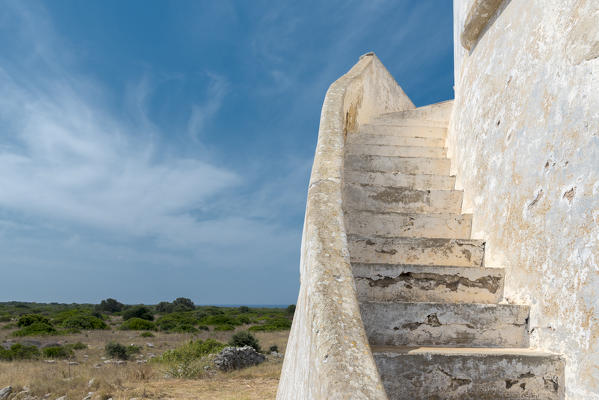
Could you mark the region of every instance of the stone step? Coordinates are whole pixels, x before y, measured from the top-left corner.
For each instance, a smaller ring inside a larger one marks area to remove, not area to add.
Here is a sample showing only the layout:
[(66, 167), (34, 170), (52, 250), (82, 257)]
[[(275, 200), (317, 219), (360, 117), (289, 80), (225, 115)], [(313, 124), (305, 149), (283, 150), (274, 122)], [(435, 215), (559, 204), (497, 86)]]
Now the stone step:
[(366, 301), (436, 302), (457, 303), (485, 303), (492, 304), (500, 302), (503, 296), (505, 270), (501, 268), (485, 268), (384, 264), (351, 263), (359, 301)]
[(344, 183), (343, 203), (346, 210), (366, 210), (386, 212), (439, 213), (451, 213), (458, 214), (461, 210), (463, 192), (454, 190), (415, 190), (410, 188), (372, 185), (364, 185)]
[(347, 233), (369, 236), (414, 237), (467, 239), (471, 236), (472, 214), (433, 214), (382, 212), (375, 212), (368, 210), (347, 210), (346, 215), (346, 229)]
[(397, 172), (367, 172), (351, 170), (346, 169), (344, 173), (344, 180), (346, 183), (365, 184), (387, 186), (406, 187), (418, 190), (452, 190), (455, 186), (455, 176), (443, 175), (404, 174)]
[(408, 174), (445, 175), (449, 176), (450, 167), (451, 161), (446, 158), (413, 158), (389, 156), (365, 155), (345, 154), (345, 170), (355, 170), (365, 172), (392, 172)]
[(388, 135), (401, 136), (414, 137), (445, 138), (447, 130), (445, 127), (415, 126), (409, 126), (393, 124), (386, 124), (378, 123), (376, 124), (365, 124), (360, 127), (360, 132), (368, 134)]
[(565, 399), (564, 369), (565, 365), (564, 360), (557, 355), (525, 349), (489, 349), (477, 348), (473, 349), (431, 348), (410, 348), (373, 346), (372, 351), (389, 400), (433, 399), (438, 400), (524, 399), (561, 400)]
[(447, 129), (448, 125), (448, 121), (431, 119), (427, 119), (412, 117), (404, 117), (400, 115), (385, 115), (377, 117), (370, 120), (368, 124), (375, 125), (388, 125), (411, 126), (417, 126), (438, 128), (442, 128)]
[(412, 264), (423, 265), (453, 266), (466, 267), (482, 267), (484, 255), (484, 241), (478, 240), (449, 239), (413, 238), (395, 238), (354, 235), (348, 235), (348, 243), (352, 263)]
[(405, 146), (371, 144), (350, 144), (346, 146), (346, 154), (357, 154), (374, 155), (387, 156), (410, 157), (437, 158), (446, 158), (446, 149), (442, 147)]
[(443, 303), (408, 302), (362, 302), (360, 306), (362, 318), (369, 342), (373, 345), (410, 346), (478, 347), (529, 347), (528, 328), (529, 306), (503, 304)]
[(356, 134), (349, 134), (347, 142), (349, 144), (375, 144), (380, 145), (403, 146), (439, 147), (445, 147), (445, 139), (439, 138), (417, 137), (386, 135), (379, 135), (358, 133)]
[(408, 118), (422, 120), (433, 120), (448, 123), (451, 115), (453, 104), (453, 100), (449, 100), (441, 102), (403, 111), (382, 114), (375, 119), (384, 118), (403, 119)]

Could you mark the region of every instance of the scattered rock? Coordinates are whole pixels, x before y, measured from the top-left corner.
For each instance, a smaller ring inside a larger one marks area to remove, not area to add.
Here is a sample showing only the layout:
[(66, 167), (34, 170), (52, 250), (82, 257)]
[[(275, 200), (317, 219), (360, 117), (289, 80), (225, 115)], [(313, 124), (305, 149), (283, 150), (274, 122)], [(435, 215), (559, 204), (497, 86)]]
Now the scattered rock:
[(95, 378), (91, 378), (88, 382), (88, 387), (91, 388), (94, 384), (95, 382)]
[(67, 396), (65, 395), (66, 396), (62, 396), (54, 400), (67, 400)]
[(114, 362), (117, 365), (126, 365), (127, 363), (127, 362), (122, 360), (118, 360)]
[(95, 392), (88, 392), (88, 394), (82, 399), (85, 400), (91, 400), (94, 393)]
[(54, 360), (44, 360), (45, 363), (51, 364), (55, 364), (57, 362)]
[(98, 363), (94, 365), (94, 368), (101, 368), (102, 366), (102, 364), (100, 363)]
[(58, 347), (62, 346), (61, 343), (57, 342), (50, 342), (43, 345), (42, 348), (54, 347)]
[(250, 346), (245, 346), (243, 347), (226, 347), (215, 357), (214, 362), (215, 365), (219, 370), (226, 371), (239, 369), (259, 364), (265, 361), (266, 357), (263, 355), (255, 351), (255, 349)]
[(79, 363), (74, 361), (70, 361), (69, 363), (68, 361), (68, 365), (70, 365), (74, 366), (79, 365)]
[(150, 348), (154, 348), (154, 344), (149, 342), (145, 344), (147, 345), (146, 346)]
[(4, 400), (8, 398), (8, 397), (12, 392), (12, 388), (11, 386), (7, 386), (2, 389), (0, 389), (0, 400)]
[(105, 364), (109, 364), (113, 363), (113, 360), (106, 360), (102, 362)]

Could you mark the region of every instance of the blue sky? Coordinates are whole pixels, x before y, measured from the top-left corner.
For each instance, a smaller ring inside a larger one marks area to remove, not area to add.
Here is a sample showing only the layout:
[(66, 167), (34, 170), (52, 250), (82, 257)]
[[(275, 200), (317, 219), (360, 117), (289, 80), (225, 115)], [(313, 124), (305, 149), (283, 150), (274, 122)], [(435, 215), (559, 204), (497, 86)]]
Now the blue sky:
[(101, 0), (0, 1), (0, 249), (0, 300), (94, 302), (110, 296), (128, 303), (153, 303), (185, 295), (200, 304), (295, 304), (299, 282), (299, 253), (307, 184), (317, 137), (320, 110), (327, 87), (368, 51), (374, 51), (417, 106), (453, 98), (452, 2), (435, 0), (303, 1), (199, 1)]

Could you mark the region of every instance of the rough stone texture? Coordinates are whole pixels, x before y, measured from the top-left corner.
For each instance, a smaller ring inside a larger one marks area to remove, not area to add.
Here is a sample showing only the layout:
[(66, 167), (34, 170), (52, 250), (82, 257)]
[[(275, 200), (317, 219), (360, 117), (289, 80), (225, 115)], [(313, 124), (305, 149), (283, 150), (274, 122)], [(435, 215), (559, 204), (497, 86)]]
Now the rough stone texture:
[(214, 357), (214, 363), (217, 369), (224, 371), (228, 371), (240, 369), (260, 364), (266, 360), (266, 357), (262, 354), (258, 353), (252, 346), (246, 346), (242, 347), (226, 347)]
[(346, 211), (346, 215), (350, 216), (347, 220), (346, 226), (348, 234), (356, 234), (366, 236), (390, 236), (413, 237), (444, 238), (452, 238), (465, 239), (470, 237), (472, 218), (470, 214), (446, 214), (438, 213), (432, 214), (412, 213), (378, 212), (367, 210)]
[(513, 0), (503, 3), (470, 53), (460, 46), (461, 29), (474, 0), (454, 0), (455, 79), (456, 91), (454, 111), (448, 135), (448, 150), (453, 163), (452, 170), (458, 177), (457, 187), (465, 189), (464, 212), (474, 212), (473, 236), (487, 240), (486, 265), (506, 267), (505, 295), (509, 302), (531, 304), (531, 345), (561, 353), (566, 357), (567, 398), (576, 400), (599, 399), (599, 170), (599, 3), (595, 0)]
[(351, 263), (358, 293), (359, 300), (364, 301), (440, 302), (455, 303), (498, 303), (502, 298), (503, 292), (504, 270), (499, 268), (444, 267), (436, 266), (381, 264), (371, 264)]
[(8, 397), (12, 392), (13, 390), (11, 386), (8, 386), (1, 389), (0, 390), (0, 400), (4, 400), (8, 398)]
[(369, 342), (373, 345), (469, 347), (501, 347), (520, 348), (528, 346), (528, 307), (515, 305), (431, 303), (421, 302), (361, 302), (360, 307)]
[(426, 265), (449, 266), (482, 267), (484, 252), (484, 242), (479, 240), (468, 240), (417, 238), (405, 238), (399, 237), (393, 238), (351, 235), (348, 237), (352, 262), (364, 263), (411, 264)]
[(342, 206), (342, 186), (345, 138), (375, 115), (414, 108), (413, 104), (374, 55), (370, 54), (362, 57), (358, 63), (328, 89), (322, 109), (317, 148), (308, 193), (300, 262), (301, 282), (297, 306), (287, 348), (277, 395), (278, 400), (307, 399), (358, 399), (383, 400), (387, 398), (366, 337), (360, 314), (350, 263)]
[(558, 356), (522, 349), (487, 349), (415, 348), (381, 347), (373, 347), (374, 357), (381, 371), (389, 398), (393, 400), (413, 400), (417, 399), (440, 400), (476, 400), (521, 399), (558, 400), (563, 398), (564, 387), (563, 374), (563, 364)]

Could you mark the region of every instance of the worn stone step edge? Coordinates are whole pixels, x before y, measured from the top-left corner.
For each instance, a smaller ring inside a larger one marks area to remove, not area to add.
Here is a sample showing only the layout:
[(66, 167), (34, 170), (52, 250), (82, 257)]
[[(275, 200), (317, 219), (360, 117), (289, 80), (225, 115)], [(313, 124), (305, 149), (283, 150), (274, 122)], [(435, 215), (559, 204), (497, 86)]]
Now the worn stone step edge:
[(445, 140), (441, 138), (419, 137), (384, 135), (361, 133), (349, 135), (346, 143), (349, 145), (362, 144), (394, 145), (399, 146), (409, 146), (432, 147), (436, 148), (438, 147), (445, 148)]
[(352, 262), (352, 268), (359, 300), (364, 301), (393, 301), (467, 303), (478, 301), (482, 303), (497, 303), (502, 300), (505, 278), (505, 268), (486, 268), (426, 265), (392, 264), (360, 263)]
[(459, 190), (419, 190), (402, 187), (362, 184), (345, 183), (343, 187), (344, 199), (344, 209), (349, 210), (369, 210), (381, 212), (448, 214), (452, 213), (459, 214), (462, 207), (463, 191)]
[(346, 154), (355, 154), (376, 155), (419, 158), (423, 157), (428, 158), (447, 158), (446, 155), (447, 149), (444, 147), (420, 146), (368, 144), (362, 143), (360, 144), (348, 144), (345, 148)]
[(472, 214), (446, 213), (422, 213), (366, 210), (367, 209), (346, 209), (346, 232), (352, 234), (398, 237), (419, 237), (469, 239), (471, 235), (472, 221)]
[(454, 190), (456, 177), (451, 175), (419, 174), (409, 174), (397, 172), (376, 172), (346, 169), (344, 172), (344, 182), (349, 183), (387, 186), (406, 187), (417, 190)]
[(530, 308), (525, 305), (499, 304), (424, 302), (385, 302), (368, 301), (360, 303), (361, 315), (370, 344), (381, 345), (397, 345), (464, 347), (511, 347), (526, 348), (529, 344), (528, 325)]
[(565, 360), (556, 354), (528, 349), (484, 348), (450, 348), (416, 347), (370, 346), (389, 400), (434, 399), (438, 400), (525, 399), (559, 400), (565, 399)]
[(383, 237), (347, 234), (351, 262), (368, 263), (403, 264), (437, 265), (444, 266), (483, 267), (485, 241), (473, 239), (441, 239), (419, 238)]

